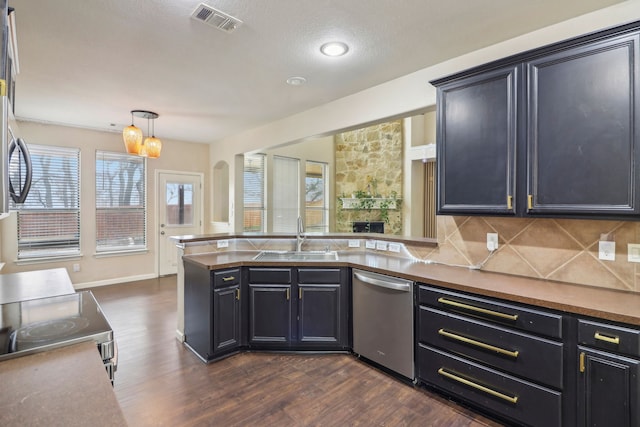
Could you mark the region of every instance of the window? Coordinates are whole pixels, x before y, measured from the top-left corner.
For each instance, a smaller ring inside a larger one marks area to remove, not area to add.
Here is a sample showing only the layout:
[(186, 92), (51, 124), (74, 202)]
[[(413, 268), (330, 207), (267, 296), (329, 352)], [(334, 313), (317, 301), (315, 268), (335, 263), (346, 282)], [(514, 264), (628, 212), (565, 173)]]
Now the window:
[(72, 256), (80, 255), (80, 153), (79, 149), (49, 146), (29, 145), (33, 168), (32, 185), (24, 204), (19, 209), (17, 216), (18, 248), (18, 259), (27, 259)]
[(244, 160), (244, 171), (243, 175), (244, 187), (244, 222), (243, 231), (258, 232), (266, 231), (265, 223), (265, 155), (261, 154), (254, 154), (252, 155), (245, 155)]
[(328, 232), (328, 224), (329, 212), (327, 196), (327, 164), (319, 162), (307, 161), (305, 167), (305, 227), (307, 231), (322, 232)]
[(118, 153), (96, 151), (96, 252), (116, 252), (142, 250), (146, 248), (146, 187), (145, 158)]
[(274, 156), (273, 163), (273, 232), (291, 232), (295, 233), (297, 230), (297, 219), (300, 215), (299, 190), (299, 176), (300, 160), (292, 158)]

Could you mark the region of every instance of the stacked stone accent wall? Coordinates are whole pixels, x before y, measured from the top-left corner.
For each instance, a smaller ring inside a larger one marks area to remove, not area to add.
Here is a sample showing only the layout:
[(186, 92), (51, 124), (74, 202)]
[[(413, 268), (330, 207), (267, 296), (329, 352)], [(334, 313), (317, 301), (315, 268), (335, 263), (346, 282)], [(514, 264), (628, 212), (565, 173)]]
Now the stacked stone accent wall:
[[(369, 192), (374, 196), (387, 197), (394, 193), (398, 199), (403, 198), (402, 186), (403, 178), (403, 143), (402, 122), (399, 120), (335, 135), (335, 193), (337, 197), (349, 197), (359, 191)], [(352, 232), (352, 221), (380, 221), (380, 211), (376, 209), (368, 210), (354, 210), (342, 209), (339, 199), (336, 203), (336, 232)], [(402, 234), (402, 203), (400, 209), (388, 210), (388, 221), (385, 225), (385, 234)]]

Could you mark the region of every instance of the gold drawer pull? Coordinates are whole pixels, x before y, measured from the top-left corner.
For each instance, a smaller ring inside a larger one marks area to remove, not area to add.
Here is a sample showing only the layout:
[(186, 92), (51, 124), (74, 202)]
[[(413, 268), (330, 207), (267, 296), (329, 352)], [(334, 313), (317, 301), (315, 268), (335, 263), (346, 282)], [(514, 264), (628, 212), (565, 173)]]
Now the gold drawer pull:
[(229, 277), (224, 277), (221, 279), (225, 282), (227, 282), (235, 280), (235, 277), (233, 276), (227, 276)]
[(236, 300), (240, 300), (240, 289), (238, 289), (240, 288), (236, 289)]
[(475, 340), (456, 334), (447, 331), (443, 329), (441, 329), (437, 332), (441, 335), (452, 339), (491, 351), (514, 358), (517, 358), (519, 354), (519, 351), (514, 351), (508, 350), (488, 344)]
[(444, 368), (440, 368), (438, 371), (438, 374), (476, 389), (509, 402), (515, 404), (516, 404), (518, 400), (518, 396), (510, 396), (476, 383), (471, 381), (467, 379), (451, 373), (444, 370)]
[(454, 301), (442, 297), (438, 299), (438, 302), (444, 304), (473, 311), (492, 316), (509, 320), (515, 321), (519, 318), (517, 314), (507, 314), (474, 306)]
[(620, 338), (616, 336), (611, 337), (609, 336), (603, 335), (598, 332), (596, 332), (594, 336), (595, 339), (598, 340), (618, 345), (620, 344)]

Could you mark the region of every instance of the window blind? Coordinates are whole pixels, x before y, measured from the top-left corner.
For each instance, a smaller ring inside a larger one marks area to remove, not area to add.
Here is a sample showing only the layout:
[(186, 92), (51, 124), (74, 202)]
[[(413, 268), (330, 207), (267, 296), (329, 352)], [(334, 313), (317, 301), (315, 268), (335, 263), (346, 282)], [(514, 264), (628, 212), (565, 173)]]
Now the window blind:
[(316, 232), (328, 232), (328, 222), (329, 214), (327, 194), (327, 182), (326, 178), (327, 172), (327, 164), (313, 161), (307, 161), (305, 165), (305, 220), (306, 230)]
[(265, 154), (251, 154), (244, 157), (243, 185), (244, 195), (244, 220), (243, 231), (257, 232), (266, 231), (265, 222)]
[(96, 155), (96, 252), (114, 252), (146, 249), (146, 187), (145, 158), (119, 153), (108, 152), (97, 150)]
[(18, 259), (40, 258), (76, 255), (80, 254), (80, 149), (29, 144), (33, 168), (33, 173), (31, 189), (24, 203), (20, 206), (12, 206), (19, 211), (17, 215), (18, 249)]
[(299, 200), (299, 176), (300, 160), (286, 157), (274, 156), (273, 175), (273, 232), (291, 232), (295, 233), (297, 230), (297, 219), (299, 215), (300, 204)]

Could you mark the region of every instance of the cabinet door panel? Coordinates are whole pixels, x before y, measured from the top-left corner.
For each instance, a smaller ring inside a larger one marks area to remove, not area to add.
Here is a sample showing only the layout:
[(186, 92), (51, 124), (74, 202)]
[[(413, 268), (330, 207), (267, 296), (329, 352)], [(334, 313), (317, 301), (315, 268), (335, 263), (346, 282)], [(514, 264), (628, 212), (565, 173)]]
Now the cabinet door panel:
[(334, 285), (299, 285), (299, 341), (305, 342), (339, 343), (341, 340), (340, 334), (341, 328), (340, 309), (341, 305), (340, 296), (340, 284)]
[(254, 285), (250, 284), (250, 334), (249, 339), (251, 343), (271, 343), (288, 344), (291, 338), (291, 291), (290, 286), (274, 285)]
[(631, 35), (571, 49), (527, 63), (528, 100), (528, 193), (533, 197), (528, 211), (533, 213), (620, 214), (640, 213), (635, 186), (635, 165), (639, 161), (634, 141), (638, 135), (633, 122), (638, 118), (638, 93), (635, 83), (638, 79), (638, 35)]
[(438, 89), (437, 109), (438, 121), (437, 146), (438, 178), (438, 203), (439, 213), (496, 213), (513, 214), (515, 205), (509, 201), (509, 196), (515, 196), (515, 164), (517, 129), (517, 98), (516, 94), (518, 67), (510, 67), (446, 84)]
[(578, 385), (578, 425), (585, 426), (599, 426), (640, 427), (640, 421), (639, 407), (640, 403), (640, 361), (590, 349), (579, 347), (580, 356), (584, 360), (579, 364), (584, 366), (584, 371), (580, 373)]
[(214, 305), (213, 310), (214, 332), (213, 336), (214, 352), (218, 352), (235, 348), (240, 345), (240, 311), (239, 290), (239, 285), (222, 289), (216, 289), (214, 292)]

